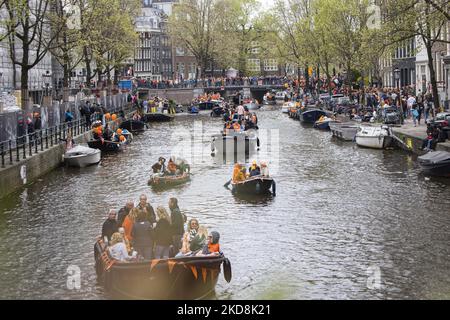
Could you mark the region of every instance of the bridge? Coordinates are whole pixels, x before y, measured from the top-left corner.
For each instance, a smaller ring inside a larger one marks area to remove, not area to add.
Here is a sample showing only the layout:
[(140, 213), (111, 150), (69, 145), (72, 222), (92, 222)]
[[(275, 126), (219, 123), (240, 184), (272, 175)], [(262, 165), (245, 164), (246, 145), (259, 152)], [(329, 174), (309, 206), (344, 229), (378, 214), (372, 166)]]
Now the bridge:
[(147, 99), (151, 97), (156, 96), (173, 100), (180, 104), (189, 104), (196, 97), (203, 94), (215, 93), (219, 93), (224, 97), (232, 96), (238, 92), (242, 92), (244, 96), (248, 96), (259, 101), (262, 101), (264, 95), (267, 91), (274, 90), (282, 90), (285, 86), (281, 84), (266, 84), (262, 85), (239, 85), (217, 86), (196, 87), (180, 88), (154, 88), (138, 87), (138, 97), (141, 99)]

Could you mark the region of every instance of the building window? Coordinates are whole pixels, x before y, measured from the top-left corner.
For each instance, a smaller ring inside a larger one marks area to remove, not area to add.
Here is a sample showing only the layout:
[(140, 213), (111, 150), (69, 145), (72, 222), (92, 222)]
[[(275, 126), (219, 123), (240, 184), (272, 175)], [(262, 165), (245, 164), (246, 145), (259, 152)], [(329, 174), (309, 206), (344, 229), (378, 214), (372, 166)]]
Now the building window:
[(268, 60), (264, 60), (264, 71), (278, 71), (278, 67), (277, 60), (275, 59), (266, 59)]
[(248, 59), (248, 69), (249, 71), (258, 72), (261, 70), (260, 67), (260, 59)]

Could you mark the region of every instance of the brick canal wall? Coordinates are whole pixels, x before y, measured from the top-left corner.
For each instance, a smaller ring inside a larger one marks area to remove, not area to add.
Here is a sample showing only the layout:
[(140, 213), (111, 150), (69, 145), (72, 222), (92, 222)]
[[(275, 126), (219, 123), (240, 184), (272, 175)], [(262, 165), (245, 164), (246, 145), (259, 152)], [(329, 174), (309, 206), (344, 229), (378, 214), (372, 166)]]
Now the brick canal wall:
[[(59, 144), (48, 149), (37, 153), (30, 157), (5, 168), (0, 169), (0, 199), (12, 193), (21, 188), (25, 185), (31, 183), (40, 177), (59, 167), (63, 162), (64, 148), (64, 144)], [(87, 142), (91, 136), (91, 132), (87, 132), (74, 138), (75, 142), (78, 144)]]
[[(425, 152), (421, 149), (423, 141), (426, 137), (426, 127), (424, 126), (415, 127), (409, 126), (402, 126), (404, 127), (393, 128), (393, 132), (396, 137), (404, 143), (397, 142), (397, 145), (401, 148), (407, 151), (412, 152), (417, 155), (422, 155), (427, 152)], [(436, 149), (438, 151), (445, 151), (450, 152), (450, 141), (447, 141), (443, 143), (438, 143)]]
[[(38, 152), (27, 158), (8, 166), (5, 168), (0, 168), (0, 199), (20, 189), (26, 185), (31, 183), (40, 177), (50, 172), (63, 164), (64, 144), (62, 143), (41, 151), (38, 145)], [(86, 143), (91, 137), (91, 130), (84, 133), (73, 138), (76, 144)], [(109, 124), (110, 128), (116, 128), (117, 125), (112, 120)]]

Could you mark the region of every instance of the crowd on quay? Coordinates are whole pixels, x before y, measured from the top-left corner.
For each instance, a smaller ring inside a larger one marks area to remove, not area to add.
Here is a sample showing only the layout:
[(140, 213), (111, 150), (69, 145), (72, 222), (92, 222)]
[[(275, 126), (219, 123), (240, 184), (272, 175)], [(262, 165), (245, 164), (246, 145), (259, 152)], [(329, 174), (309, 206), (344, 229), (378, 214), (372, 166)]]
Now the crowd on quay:
[(139, 197), (139, 202), (136, 206), (133, 200), (129, 200), (124, 207), (120, 209), (118, 213), (113, 209), (109, 210), (108, 217), (104, 222), (102, 228), (102, 239), (108, 246), (109, 252), (114, 259), (124, 262), (128, 261), (162, 259), (167, 259), (171, 257), (217, 255), (221, 254), (219, 242), (221, 236), (217, 231), (208, 232), (207, 228), (199, 223), (198, 219), (193, 218), (188, 221), (186, 215), (181, 212), (176, 198), (170, 198), (168, 205), (169, 211), (163, 206), (157, 206), (155, 215), (154, 208), (147, 201), (147, 196), (143, 194)]
[(206, 87), (213, 87), (236, 86), (243, 86), (248, 85), (252, 86), (263, 85), (282, 85), (293, 82), (287, 77), (272, 76), (270, 77), (237, 77), (233, 78), (227, 77), (209, 77), (201, 79), (173, 80), (153, 80), (137, 79), (137, 86), (140, 88), (160, 89), (175, 88), (183, 88)]

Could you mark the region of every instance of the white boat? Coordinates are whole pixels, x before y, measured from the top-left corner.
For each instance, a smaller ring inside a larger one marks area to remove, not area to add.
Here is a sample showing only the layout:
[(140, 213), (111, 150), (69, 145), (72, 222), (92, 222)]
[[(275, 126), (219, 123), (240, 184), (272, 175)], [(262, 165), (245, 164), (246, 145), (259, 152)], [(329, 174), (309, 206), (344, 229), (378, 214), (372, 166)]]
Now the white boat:
[(65, 162), (67, 165), (82, 168), (90, 165), (99, 163), (101, 159), (101, 152), (99, 149), (95, 149), (83, 146), (76, 146), (65, 152), (63, 157)]
[(278, 91), (277, 93), (276, 91), (275, 98), (278, 101), (284, 100), (286, 95), (287, 94), (283, 91)]
[(296, 107), (295, 106), (295, 102), (285, 102), (282, 107), (282, 113), (289, 113), (290, 108)]
[(334, 122), (330, 122), (329, 125), (331, 131), (333, 135), (339, 139), (346, 141), (354, 141), (357, 133), (360, 126), (358, 124), (350, 122), (344, 123)]
[(236, 132), (233, 130), (227, 130), (226, 134), (224, 133), (217, 134), (212, 136), (211, 150), (213, 155), (227, 154), (246, 155), (255, 152), (259, 146), (259, 140), (255, 131), (253, 130), (248, 131), (244, 132)]
[(357, 134), (355, 139), (358, 146), (377, 149), (383, 149), (387, 147), (391, 144), (392, 140), (391, 129), (387, 126), (361, 126), (358, 130)]

